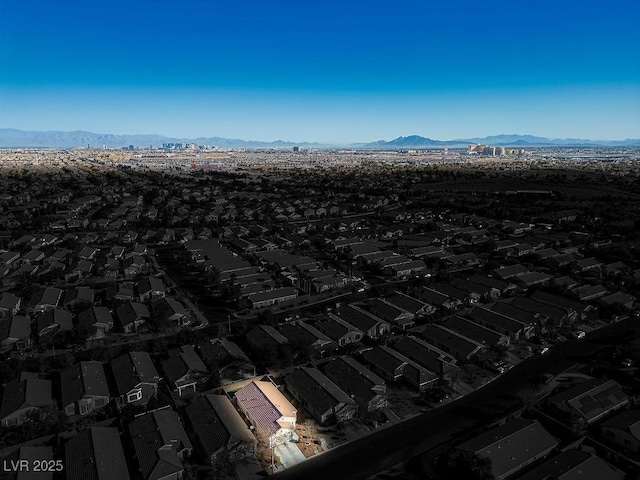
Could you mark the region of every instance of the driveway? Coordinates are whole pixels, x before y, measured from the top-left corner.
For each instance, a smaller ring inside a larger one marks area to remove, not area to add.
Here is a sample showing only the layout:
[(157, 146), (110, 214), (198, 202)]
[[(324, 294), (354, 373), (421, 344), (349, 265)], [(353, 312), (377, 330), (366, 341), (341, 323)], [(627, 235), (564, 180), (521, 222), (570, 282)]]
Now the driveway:
[(276, 454), (280, 460), (280, 461), (285, 469), (295, 465), (302, 462), (306, 460), (306, 458), (295, 443), (291, 442), (286, 442), (278, 445), (274, 449), (275, 454)]

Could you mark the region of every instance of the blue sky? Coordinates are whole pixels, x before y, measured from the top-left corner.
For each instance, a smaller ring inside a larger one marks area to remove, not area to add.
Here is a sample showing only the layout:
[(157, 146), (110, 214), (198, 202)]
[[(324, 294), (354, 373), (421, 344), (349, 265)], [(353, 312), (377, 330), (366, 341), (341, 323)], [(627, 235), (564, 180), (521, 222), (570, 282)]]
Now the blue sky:
[(443, 139), (510, 133), (532, 134), (558, 138), (620, 139), (640, 136), (640, 7), (638, 0), (438, 1), (397, 1), (203, 0), (112, 0), (108, 2), (30, 0), (0, 2), (0, 126), (30, 130), (86, 130), (104, 133), (158, 133), (173, 136), (218, 136), (247, 139), (334, 142), (361, 142), (414, 134)]

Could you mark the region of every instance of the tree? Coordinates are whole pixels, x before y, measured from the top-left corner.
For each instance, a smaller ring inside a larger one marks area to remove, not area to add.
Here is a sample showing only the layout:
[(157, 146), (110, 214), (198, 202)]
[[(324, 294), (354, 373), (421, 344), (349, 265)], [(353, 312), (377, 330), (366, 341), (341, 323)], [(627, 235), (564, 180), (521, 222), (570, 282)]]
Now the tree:
[(22, 369), (21, 364), (19, 361), (11, 357), (10, 359), (0, 362), (0, 385), (3, 385), (14, 379), (18, 377)]
[(489, 457), (484, 457), (468, 452), (464, 452), (457, 450), (453, 450), (441, 458), (439, 469), (445, 478), (452, 480), (464, 479), (467, 480), (495, 480), (492, 468), (492, 461)]
[(526, 409), (533, 405), (537, 400), (541, 390), (540, 386), (530, 385), (526, 385), (517, 391), (516, 395), (519, 399), (524, 409)]

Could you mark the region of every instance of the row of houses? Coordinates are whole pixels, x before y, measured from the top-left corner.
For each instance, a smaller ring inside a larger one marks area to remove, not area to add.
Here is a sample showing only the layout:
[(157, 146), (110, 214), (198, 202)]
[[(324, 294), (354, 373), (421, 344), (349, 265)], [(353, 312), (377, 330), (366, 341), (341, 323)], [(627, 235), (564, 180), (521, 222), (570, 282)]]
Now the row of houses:
[[(573, 478), (622, 480), (625, 473), (593, 454), (594, 448), (582, 447), (585, 438), (561, 449), (562, 438), (557, 438), (548, 431), (536, 420), (521, 418), (513, 418), (456, 446), (454, 451), (464, 458), (477, 458), (489, 460), (491, 475), (498, 480), (512, 478), (531, 480), (542, 478)], [(640, 412), (636, 409), (627, 409), (631, 399), (614, 380), (602, 380), (595, 378), (581, 378), (578, 383), (560, 390), (546, 398), (540, 407), (566, 425), (598, 425), (593, 431), (601, 440), (616, 449), (636, 455), (640, 450)]]
[[(82, 416), (104, 407), (113, 400), (118, 407), (127, 405), (144, 406), (158, 393), (158, 385), (163, 377), (170, 388), (178, 397), (195, 392), (197, 385), (205, 382), (212, 375), (231, 381), (255, 377), (256, 367), (235, 343), (222, 339), (215, 339), (197, 349), (189, 345), (168, 351), (165, 359), (160, 359), (157, 364), (163, 373), (161, 377), (149, 354), (145, 352), (130, 352), (112, 360), (106, 365), (98, 361), (88, 361), (80, 362), (60, 372), (59, 376), (52, 379), (42, 379), (35, 373), (24, 372), (17, 378), (8, 384), (3, 393), (0, 421), (3, 426), (19, 425), (28, 419), (31, 412), (40, 408), (55, 408), (59, 404), (63, 412), (68, 416), (78, 415)], [(54, 390), (61, 392), (58, 398), (53, 397)]]

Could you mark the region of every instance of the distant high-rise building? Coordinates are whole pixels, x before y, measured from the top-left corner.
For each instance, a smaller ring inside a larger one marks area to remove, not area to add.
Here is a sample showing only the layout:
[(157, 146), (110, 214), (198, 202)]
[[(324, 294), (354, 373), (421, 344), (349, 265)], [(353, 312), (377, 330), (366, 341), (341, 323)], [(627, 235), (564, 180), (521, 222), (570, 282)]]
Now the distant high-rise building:
[(298, 146), (294, 146), (293, 148), (293, 152), (299, 152), (299, 148)]
[(495, 156), (496, 154), (496, 147), (489, 146), (485, 146), (482, 152), (485, 155), (491, 156)]
[(134, 145), (129, 145), (128, 148), (131, 152), (133, 150), (135, 149)]
[(467, 148), (467, 153), (470, 154), (481, 154), (483, 153), (485, 148), (487, 148), (487, 145), (479, 144), (475, 144), (477, 145), (469, 145)]

